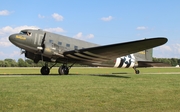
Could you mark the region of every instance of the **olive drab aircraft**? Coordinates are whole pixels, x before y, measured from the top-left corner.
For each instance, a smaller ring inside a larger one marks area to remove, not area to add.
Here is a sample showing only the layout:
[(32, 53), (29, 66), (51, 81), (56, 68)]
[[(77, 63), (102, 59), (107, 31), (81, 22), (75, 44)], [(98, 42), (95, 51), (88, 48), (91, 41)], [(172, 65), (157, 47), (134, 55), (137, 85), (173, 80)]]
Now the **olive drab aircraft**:
[[(62, 66), (59, 67), (58, 72), (61, 75), (67, 75), (71, 67), (75, 64), (80, 64), (94, 66), (108, 67), (127, 68), (133, 68), (138, 75), (140, 71), (135, 68), (139, 67), (148, 66), (147, 62), (152, 62), (152, 48), (165, 44), (169, 40), (164, 37), (159, 37), (139, 40), (127, 42), (113, 44), (107, 45), (100, 45), (73, 38), (45, 31), (38, 29), (37, 30), (31, 29), (26, 29), (21, 31), (19, 33), (10, 35), (9, 38), (10, 42), (11, 42), (19, 48), (24, 50), (25, 57), (32, 59), (36, 64), (41, 60), (45, 62), (44, 66), (42, 67), (40, 71), (42, 75), (48, 75), (52, 67), (57, 63), (62, 63)], [(49, 62), (55, 63), (52, 66), (48, 67)]]

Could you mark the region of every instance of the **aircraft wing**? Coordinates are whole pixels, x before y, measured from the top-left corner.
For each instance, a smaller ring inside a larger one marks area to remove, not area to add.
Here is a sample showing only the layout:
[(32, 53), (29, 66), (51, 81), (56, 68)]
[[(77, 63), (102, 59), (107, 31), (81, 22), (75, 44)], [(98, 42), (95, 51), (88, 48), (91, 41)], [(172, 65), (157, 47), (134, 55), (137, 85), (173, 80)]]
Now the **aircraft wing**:
[(75, 60), (84, 61), (96, 62), (99, 61), (105, 61), (117, 58), (118, 57), (125, 56), (129, 54), (135, 53), (140, 51), (148, 49), (165, 44), (168, 40), (167, 38), (161, 37), (156, 37), (158, 38), (153, 38), (141, 40), (132, 41), (128, 42), (113, 44), (101, 46), (88, 48), (76, 50), (68, 51), (64, 52), (63, 54), (66, 58)]

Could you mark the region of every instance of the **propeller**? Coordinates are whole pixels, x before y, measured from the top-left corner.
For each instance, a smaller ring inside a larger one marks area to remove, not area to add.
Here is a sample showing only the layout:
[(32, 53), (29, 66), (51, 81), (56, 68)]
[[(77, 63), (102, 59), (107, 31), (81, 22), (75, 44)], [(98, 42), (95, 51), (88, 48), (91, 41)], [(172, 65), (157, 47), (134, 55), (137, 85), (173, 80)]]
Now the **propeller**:
[(46, 32), (45, 31), (41, 44), (42, 49), (41, 52), (42, 54), (44, 52), (45, 44), (44, 43), (46, 35)]
[(41, 58), (43, 62), (43, 55), (45, 47), (44, 40), (45, 42), (46, 33), (45, 31), (43, 38), (42, 39), (40, 50), (41, 50)]
[[(26, 52), (25, 50), (21, 49), (20, 50), (20, 55), (27, 53)], [(24, 54), (23, 58), (24, 56), (24, 62), (26, 60), (26, 56)]]
[(26, 51), (22, 49), (20, 49), (20, 55), (24, 54), (25, 52), (26, 54)]

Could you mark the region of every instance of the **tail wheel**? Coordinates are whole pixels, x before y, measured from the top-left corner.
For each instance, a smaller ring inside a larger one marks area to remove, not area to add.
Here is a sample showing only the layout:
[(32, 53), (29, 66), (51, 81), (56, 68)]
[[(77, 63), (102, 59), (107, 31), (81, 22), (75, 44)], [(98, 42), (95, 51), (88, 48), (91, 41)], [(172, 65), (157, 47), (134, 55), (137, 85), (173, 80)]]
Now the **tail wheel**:
[(135, 70), (135, 73), (138, 74), (141, 72), (139, 70)]
[(137, 69), (135, 68), (137, 67), (133, 67), (133, 69), (134, 69), (136, 74), (139, 74), (141, 72)]
[(41, 74), (44, 75), (49, 75), (50, 70), (47, 66), (43, 66), (41, 69)]
[(68, 75), (69, 73), (69, 68), (67, 66), (61, 65), (63, 66), (60, 66), (58, 70), (60, 76), (61, 75)]

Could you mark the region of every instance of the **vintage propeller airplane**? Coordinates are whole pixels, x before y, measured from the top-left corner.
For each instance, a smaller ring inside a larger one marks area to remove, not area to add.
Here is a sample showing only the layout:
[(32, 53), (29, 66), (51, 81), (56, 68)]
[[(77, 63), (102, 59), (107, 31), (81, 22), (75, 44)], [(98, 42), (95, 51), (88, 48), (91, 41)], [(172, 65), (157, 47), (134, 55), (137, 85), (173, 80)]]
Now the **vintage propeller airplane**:
[[(102, 46), (84, 41), (52, 33), (46, 31), (40, 30), (25, 29), (25, 30), (20, 31), (20, 33), (10, 35), (9, 40), (15, 45), (20, 48), (24, 50), (25, 56), (26, 57), (31, 59), (36, 63), (41, 60), (45, 61), (45, 65), (40, 70), (42, 75), (48, 75), (50, 72), (50, 70), (56, 63), (62, 63), (62, 66), (59, 67), (58, 71), (60, 75), (66, 75), (69, 73), (69, 69), (76, 63), (94, 66), (111, 67), (124, 68), (128, 68), (130, 67), (134, 69), (136, 74), (139, 74), (139, 70), (136, 69), (136, 67), (143, 66), (147, 66), (148, 65), (144, 63), (152, 62), (152, 48), (155, 47), (165, 44), (168, 40), (167, 38), (163, 37), (159, 37), (147, 39), (132, 41), (128, 42), (105, 45)], [(49, 67), (48, 66), (48, 62), (53, 62), (54, 64), (53, 66)], [(69, 62), (72, 65), (68, 66)]]

